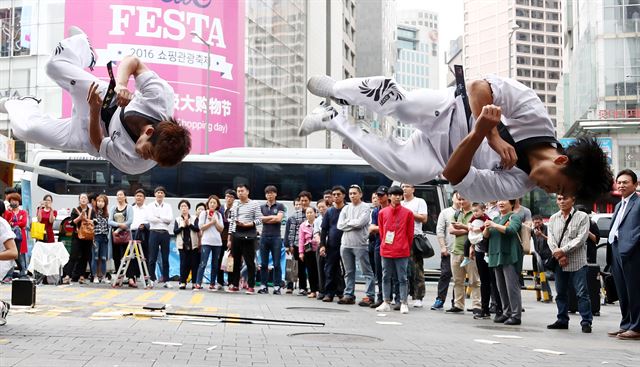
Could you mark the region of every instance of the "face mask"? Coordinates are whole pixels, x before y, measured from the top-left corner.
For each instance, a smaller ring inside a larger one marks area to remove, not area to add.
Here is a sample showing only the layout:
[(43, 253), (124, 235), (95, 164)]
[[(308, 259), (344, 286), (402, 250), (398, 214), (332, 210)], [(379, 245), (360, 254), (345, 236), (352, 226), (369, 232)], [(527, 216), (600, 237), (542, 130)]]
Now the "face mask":
[(11, 203), (10, 206), (12, 208), (17, 208), (18, 206), (18, 204), (16, 203)]

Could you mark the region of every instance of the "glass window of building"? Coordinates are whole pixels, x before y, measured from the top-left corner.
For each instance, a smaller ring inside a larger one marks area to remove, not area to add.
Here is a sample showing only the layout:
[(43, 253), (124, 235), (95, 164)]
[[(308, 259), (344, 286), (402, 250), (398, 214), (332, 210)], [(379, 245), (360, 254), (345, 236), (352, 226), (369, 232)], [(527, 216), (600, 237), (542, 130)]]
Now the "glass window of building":
[(531, 48), (529, 45), (525, 45), (519, 44), (517, 45), (516, 46), (516, 51), (522, 53), (529, 53), (531, 52)]
[(560, 77), (560, 73), (556, 71), (549, 71), (548, 73), (548, 77), (549, 79), (558, 80)]
[(539, 22), (531, 22), (531, 29), (534, 30), (539, 31), (543, 31), (544, 29), (544, 24)]
[(560, 16), (558, 12), (547, 12), (546, 17), (547, 20), (559, 20)]
[(532, 76), (531, 75), (531, 71), (529, 69), (525, 69), (519, 68), (517, 70), (517, 76), (528, 77)]
[(532, 53), (535, 54), (540, 55), (544, 55), (544, 47), (534, 46), (532, 46)]
[(543, 11), (533, 10), (531, 12), (531, 18), (536, 19), (544, 19), (544, 13)]
[(547, 47), (547, 55), (554, 56), (560, 56), (560, 50), (559, 48), (551, 47)]
[(539, 58), (532, 58), (532, 65), (537, 66), (545, 66), (545, 59)]
[(559, 1), (557, 0), (546, 0), (545, 3), (546, 8), (553, 9), (558, 9), (559, 7)]
[(544, 1), (542, 0), (532, 0), (531, 5), (531, 6), (536, 7), (544, 7)]
[(543, 82), (533, 82), (532, 84), (532, 88), (535, 90), (540, 90), (544, 91), (545, 89), (545, 83)]
[(530, 29), (530, 23), (528, 21), (518, 20), (517, 19), (516, 23), (520, 28), (521, 29)]
[(560, 60), (553, 59), (549, 59), (551, 60), (548, 60), (548, 66), (551, 67), (559, 68), (560, 66)]
[(538, 93), (537, 96), (538, 94), (539, 99), (543, 102), (547, 101), (546, 100), (546, 95)]
[(0, 8), (0, 57), (21, 56), (31, 55), (31, 41), (32, 27), (34, 20), (33, 6), (16, 6), (14, 7)]
[(524, 17), (528, 18), (530, 15), (530, 14), (529, 10), (521, 8), (516, 8), (516, 16)]
[(530, 34), (525, 32), (517, 32), (516, 35), (517, 40), (522, 41), (530, 41)]
[(517, 65), (531, 65), (531, 59), (530, 57), (518, 56), (516, 60)]
[(547, 32), (551, 32), (558, 33), (559, 31), (559, 26), (555, 24), (546, 24), (546, 30)]
[(544, 36), (539, 34), (533, 34), (531, 37), (533, 42), (540, 43), (544, 43)]
[(545, 77), (545, 72), (544, 70), (534, 69), (532, 73), (533, 77), (536, 78), (544, 79)]
[(529, 6), (529, 0), (516, 0), (516, 4), (519, 5)]

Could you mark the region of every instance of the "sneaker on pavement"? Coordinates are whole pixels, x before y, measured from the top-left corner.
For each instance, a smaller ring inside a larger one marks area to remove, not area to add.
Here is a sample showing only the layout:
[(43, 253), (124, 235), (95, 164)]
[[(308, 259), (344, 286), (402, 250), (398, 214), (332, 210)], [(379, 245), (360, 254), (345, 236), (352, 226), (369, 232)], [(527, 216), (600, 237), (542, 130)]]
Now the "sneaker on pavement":
[(4, 326), (5, 325), (7, 321), (6, 320), (7, 315), (10, 309), (10, 304), (4, 301), (0, 301), (0, 326)]
[(281, 295), (281, 290), (279, 288), (275, 288), (277, 289), (274, 289), (272, 293), (274, 294), (272, 295)]
[(284, 292), (287, 294), (291, 294), (293, 293), (293, 289), (286, 288), (288, 289)]
[(493, 320), (494, 323), (503, 323), (509, 319), (509, 317), (508, 316), (504, 314), (499, 314), (501, 315), (496, 315)]
[(235, 293), (239, 292), (239, 288), (238, 288), (234, 286), (229, 286), (226, 291), (226, 292), (231, 293)]
[(100, 283), (100, 279), (98, 277), (94, 277), (93, 282), (94, 284), (98, 284)]
[(463, 313), (464, 311), (464, 310), (454, 306), (444, 312), (449, 313)]
[(462, 262), (461, 261), (460, 267), (464, 267), (468, 265), (470, 263), (471, 263), (470, 259), (467, 257), (465, 257)]
[(382, 300), (380, 300), (376, 301), (377, 302), (371, 304), (370, 307), (370, 308), (374, 308), (374, 309), (378, 307), (384, 303)]
[(484, 319), (490, 319), (490, 317), (491, 317), (489, 313), (482, 313), (482, 312), (478, 314), (474, 314), (473, 318), (477, 320)]
[(442, 310), (443, 308), (444, 302), (441, 300), (437, 298), (434, 303), (431, 307), (431, 310)]
[(423, 307), (423, 303), (422, 300), (417, 300), (413, 303), (413, 307), (416, 308), (421, 308)]
[(395, 303), (392, 308), (395, 311), (399, 311), (401, 308), (401, 303)]
[(563, 330), (568, 329), (568, 325), (569, 324), (558, 321), (557, 321), (552, 324), (548, 325), (547, 324), (547, 329), (552, 329)]
[(328, 303), (333, 302), (333, 297), (328, 295), (324, 295), (326, 296), (322, 299), (322, 302), (326, 302)]
[(336, 303), (346, 305), (351, 305), (355, 304), (355, 298), (350, 296), (344, 296)]
[(170, 289), (174, 287), (169, 283), (169, 282), (165, 282), (163, 286), (165, 288)]
[(309, 78), (307, 84), (307, 88), (309, 92), (317, 96), (324, 98), (329, 98), (333, 97), (333, 88), (336, 82), (333, 78), (325, 75), (317, 75)]
[(409, 309), (407, 304), (406, 303), (402, 303), (400, 307), (400, 313), (403, 314), (407, 314), (409, 313)]
[(261, 287), (260, 291), (259, 289), (257, 293), (260, 294), (267, 294), (269, 293), (268, 289), (263, 287), (262, 289)]
[(383, 302), (382, 304), (378, 306), (375, 310), (377, 312), (390, 312), (391, 310), (390, 304), (386, 302)]
[(298, 296), (307, 296), (308, 294), (308, 292), (306, 290), (302, 289), (298, 292)]
[(301, 124), (298, 131), (298, 136), (306, 136), (316, 131), (325, 130), (328, 121), (332, 119), (338, 115), (338, 112), (330, 106), (326, 106), (322, 102), (319, 107), (314, 108), (304, 119)]
[(359, 306), (364, 307), (369, 307), (373, 304), (373, 300), (372, 299), (368, 297), (364, 297), (358, 304)]
[(252, 295), (255, 294), (255, 289), (250, 287), (248, 288), (247, 288), (245, 293), (248, 295)]
[(592, 331), (592, 326), (589, 324), (584, 324), (580, 326), (582, 327), (581, 328), (583, 333), (591, 333)]
[(513, 318), (509, 318), (503, 323), (506, 325), (521, 325), (521, 320), (519, 319)]
[(215, 289), (216, 291), (220, 291), (224, 289), (224, 287), (222, 285), (218, 284), (216, 284)]

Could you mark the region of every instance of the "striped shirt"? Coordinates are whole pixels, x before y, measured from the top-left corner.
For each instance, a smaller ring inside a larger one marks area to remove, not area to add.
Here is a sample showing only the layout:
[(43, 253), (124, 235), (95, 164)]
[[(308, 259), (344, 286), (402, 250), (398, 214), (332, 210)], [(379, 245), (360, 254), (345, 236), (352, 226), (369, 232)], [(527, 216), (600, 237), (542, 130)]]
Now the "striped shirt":
[[(229, 228), (229, 233), (235, 233), (236, 229), (237, 221), (242, 222), (253, 222), (255, 226), (249, 229), (248, 230), (255, 231), (256, 227), (261, 224), (262, 213), (260, 207), (260, 205), (257, 201), (249, 200), (246, 203), (238, 202), (236, 206), (231, 210), (229, 218), (230, 225)], [(242, 228), (238, 230), (246, 231), (247, 229)]]
[(551, 216), (548, 225), (548, 246), (552, 252), (558, 248), (564, 251), (569, 261), (567, 266), (562, 267), (563, 271), (571, 272), (576, 271), (587, 265), (587, 248), (586, 241), (588, 236), (590, 225), (590, 220), (588, 214), (576, 210), (572, 208), (571, 214), (571, 219), (560, 244), (558, 242), (562, 234), (566, 221), (570, 217), (564, 218), (561, 210)]

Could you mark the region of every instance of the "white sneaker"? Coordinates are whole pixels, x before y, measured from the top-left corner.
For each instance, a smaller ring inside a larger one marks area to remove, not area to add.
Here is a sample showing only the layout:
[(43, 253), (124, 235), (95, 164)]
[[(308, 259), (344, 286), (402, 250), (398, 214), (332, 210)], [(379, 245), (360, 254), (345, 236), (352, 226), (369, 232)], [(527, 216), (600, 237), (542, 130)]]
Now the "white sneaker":
[(301, 124), (298, 131), (298, 136), (306, 136), (316, 131), (325, 130), (327, 121), (331, 120), (338, 115), (338, 112), (330, 106), (325, 106), (323, 101), (320, 106), (313, 109), (311, 113), (307, 115)]
[(100, 279), (98, 277), (94, 277), (93, 283), (95, 284), (99, 284), (100, 283)]
[(317, 96), (325, 98), (329, 98), (333, 97), (333, 88), (336, 82), (333, 78), (325, 75), (318, 75), (310, 77), (307, 83), (307, 88), (309, 92)]
[(4, 301), (0, 301), (0, 326), (4, 326), (6, 323), (6, 317), (8, 313), (10, 308), (10, 304)]
[(169, 282), (165, 282), (163, 286), (165, 288), (170, 289), (174, 287), (169, 283)]
[(409, 309), (407, 304), (406, 303), (402, 303), (400, 309), (400, 313), (403, 314), (407, 314), (409, 313)]
[[(77, 26), (71, 26), (67, 29), (67, 33), (68, 37), (76, 36), (77, 35), (81, 35), (81, 34), (86, 36), (86, 32), (85, 32), (80, 28)], [(97, 54), (91, 45), (91, 43), (87, 35), (87, 40), (88, 40), (91, 52), (91, 56), (92, 58), (89, 66), (88, 66), (92, 71), (97, 61)]]
[(417, 300), (413, 303), (413, 307), (416, 308), (421, 308), (423, 307), (423, 303), (422, 300)]
[(6, 97), (0, 98), (0, 113), (2, 113), (7, 114), (8, 112), (5, 105), (6, 102), (13, 99), (18, 100), (24, 101), (25, 100), (32, 100), (36, 102), (36, 104), (40, 104), (41, 100), (33, 96), (24, 96), (22, 97)]
[(388, 302), (384, 302), (374, 310), (376, 310), (376, 312), (390, 312), (391, 310), (390, 304)]

